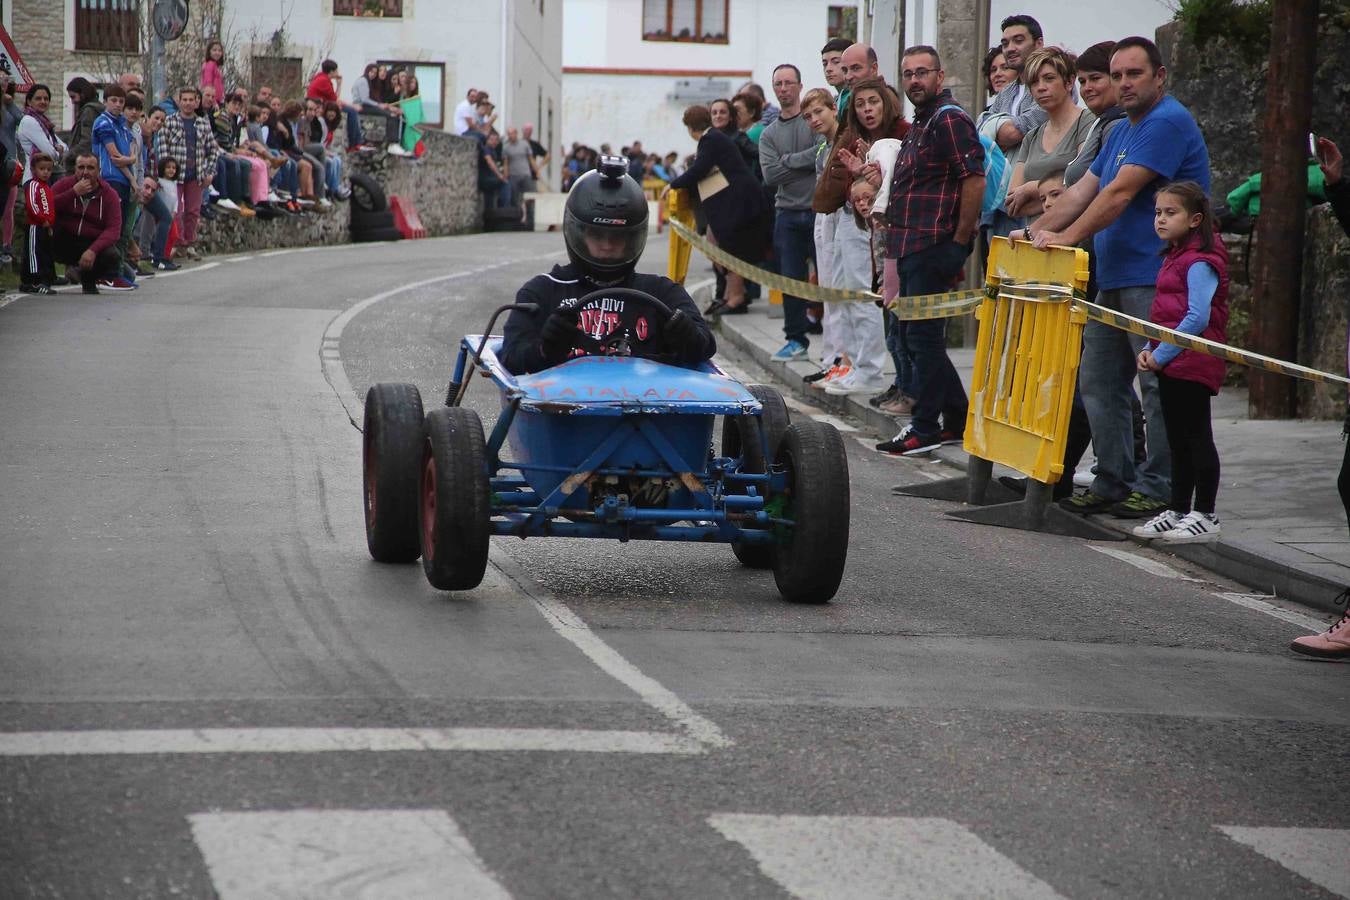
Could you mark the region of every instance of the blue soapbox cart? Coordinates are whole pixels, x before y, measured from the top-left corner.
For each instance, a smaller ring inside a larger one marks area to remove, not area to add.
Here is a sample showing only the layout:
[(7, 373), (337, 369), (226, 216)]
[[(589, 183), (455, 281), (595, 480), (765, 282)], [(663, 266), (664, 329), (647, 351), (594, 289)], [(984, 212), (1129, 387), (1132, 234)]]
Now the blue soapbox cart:
[[(511, 309), (536, 310), (531, 303), (498, 308), (483, 334), (463, 337), (444, 406), (424, 412), (419, 390), (412, 384), (382, 383), (370, 387), (365, 401), (363, 455), (365, 520), (369, 552), (380, 563), (409, 563), (421, 557), (428, 582), (442, 591), (475, 588), (484, 577), (491, 535), (728, 543), (743, 566), (772, 569), (780, 595), (791, 602), (822, 603), (835, 596), (844, 571), (849, 529), (849, 479), (844, 444), (834, 427), (807, 418), (793, 422), (779, 392), (762, 385), (743, 386), (709, 361), (689, 368), (631, 355), (626, 333), (597, 341), (580, 334), (578, 346), (590, 352), (535, 374), (514, 376), (498, 360), (502, 338), (489, 335), (498, 316)], [(486, 438), (477, 412), (461, 403), (475, 371), (491, 379), (499, 389), (501, 411)], [(658, 324), (672, 313), (659, 299), (632, 289), (612, 289), (583, 296), (574, 307), (578, 313), (603, 295), (646, 304)], [(720, 453), (712, 440), (721, 416)]]

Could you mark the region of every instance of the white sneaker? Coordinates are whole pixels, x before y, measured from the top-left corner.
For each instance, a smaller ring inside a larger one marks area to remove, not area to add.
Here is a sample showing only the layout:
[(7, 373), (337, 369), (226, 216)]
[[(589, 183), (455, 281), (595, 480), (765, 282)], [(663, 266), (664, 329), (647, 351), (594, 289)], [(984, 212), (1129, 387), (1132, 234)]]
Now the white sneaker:
[(1193, 511), (1180, 520), (1175, 527), (1158, 538), (1160, 543), (1168, 544), (1209, 543), (1217, 540), (1221, 530), (1217, 517), (1211, 514)]
[(221, 209), (237, 213), (241, 209), (233, 201), (228, 198), (222, 198), (215, 204)]
[(874, 395), (884, 390), (890, 384), (884, 380), (866, 381), (859, 378), (855, 374), (850, 379), (845, 390), (838, 389), (832, 384), (826, 388), (826, 393), (835, 394), (865, 394)]
[(855, 379), (853, 371), (849, 369), (834, 377), (823, 380), (823, 389), (826, 394), (839, 396), (850, 394)]
[(386, 148), (386, 151), (389, 155), (405, 157), (414, 155), (399, 144), (389, 144)]
[(267, 198), (267, 202), (277, 204), (284, 202), (280, 196), (278, 195), (276, 191), (270, 191)]
[(1175, 528), (1183, 517), (1180, 513), (1169, 509), (1162, 512), (1152, 518), (1144, 524), (1133, 528), (1131, 532), (1135, 537), (1147, 540), (1157, 538)]

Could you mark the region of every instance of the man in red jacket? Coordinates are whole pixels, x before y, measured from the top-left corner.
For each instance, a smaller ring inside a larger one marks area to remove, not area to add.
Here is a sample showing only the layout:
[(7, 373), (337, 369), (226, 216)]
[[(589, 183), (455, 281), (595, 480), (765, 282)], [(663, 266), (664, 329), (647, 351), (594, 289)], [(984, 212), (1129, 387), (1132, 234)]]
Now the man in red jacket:
[(84, 294), (98, 294), (100, 286), (115, 290), (130, 290), (118, 278), (119, 259), (115, 246), (121, 231), (121, 203), (116, 191), (101, 179), (99, 161), (91, 154), (80, 154), (76, 159), (74, 175), (63, 178), (53, 186), (53, 203), (56, 211), (54, 257), (57, 262), (78, 266)]

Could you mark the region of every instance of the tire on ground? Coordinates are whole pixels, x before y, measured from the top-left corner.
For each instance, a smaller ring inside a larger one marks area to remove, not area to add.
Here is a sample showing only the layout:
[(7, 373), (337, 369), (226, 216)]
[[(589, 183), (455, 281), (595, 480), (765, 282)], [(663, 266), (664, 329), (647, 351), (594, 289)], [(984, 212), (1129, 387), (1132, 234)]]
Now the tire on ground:
[(359, 209), (369, 212), (376, 212), (388, 209), (387, 195), (383, 187), (376, 179), (369, 175), (355, 171), (349, 173), (349, 180), (351, 191), (351, 203), (354, 210)]
[(375, 212), (363, 210), (353, 205), (350, 212), (350, 228), (353, 233), (360, 231), (369, 231), (378, 229), (395, 227), (395, 219), (392, 210), (387, 209)]
[[(748, 416), (723, 417), (722, 455), (730, 457), (743, 456), (742, 471), (754, 474), (762, 474), (768, 471), (765, 461), (765, 446), (772, 455), (790, 424), (789, 411), (780, 393), (771, 386), (748, 385), (748, 390), (762, 405), (762, 413), (760, 417)], [(732, 550), (738, 560), (748, 568), (767, 569), (773, 567), (775, 547), (771, 545), (757, 545), (732, 543)]]
[(426, 415), (420, 494), (420, 541), (424, 571), (430, 584), (439, 590), (466, 590), (477, 586), (483, 578), (488, 557), (490, 501), (486, 446), (481, 422), (476, 412), (464, 407), (440, 407)]
[(834, 596), (842, 580), (847, 554), (850, 511), (848, 463), (843, 440), (833, 426), (807, 419), (796, 422), (788, 428), (777, 449), (775, 461), (784, 467), (787, 479), (784, 516), (794, 521), (784, 542), (778, 545), (774, 561), (774, 578), (781, 595), (792, 603), (825, 603)]
[(404, 236), (395, 226), (364, 231), (352, 231), (352, 243), (363, 243), (401, 240)]
[(363, 431), (363, 494), (367, 543), (371, 557), (380, 563), (408, 563), (416, 561), (420, 554), (418, 510), (423, 444), (423, 406), (418, 389), (412, 384), (382, 383), (371, 386), (366, 395)]

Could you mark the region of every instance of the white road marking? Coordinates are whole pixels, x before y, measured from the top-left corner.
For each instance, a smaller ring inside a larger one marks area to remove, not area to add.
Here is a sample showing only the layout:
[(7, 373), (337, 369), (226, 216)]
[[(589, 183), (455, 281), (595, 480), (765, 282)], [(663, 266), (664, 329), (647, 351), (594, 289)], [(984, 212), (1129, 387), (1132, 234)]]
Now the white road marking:
[(696, 754), (704, 751), (703, 745), (687, 736), (657, 732), (512, 728), (234, 728), (58, 731), (0, 733), (0, 757), (114, 755), (449, 751), (550, 751), (653, 754)]
[(1094, 543), (1088, 545), (1094, 550), (1125, 562), (1145, 572), (1163, 578), (1193, 582), (1198, 582), (1204, 579), (1186, 576), (1164, 563), (1132, 552), (1109, 546)]
[(733, 742), (723, 734), (715, 723), (696, 712), (671, 691), (636, 667), (593, 632), (584, 621), (560, 601), (540, 591), (503, 553), (493, 546), (490, 558), (494, 565), (524, 593), (529, 597), (556, 632), (575, 646), (600, 669), (636, 693), (643, 701), (672, 722), (689, 738), (709, 748), (724, 748), (732, 746)]
[(803, 898), (889, 898), (893, 900), (926, 900), (930, 898), (1009, 898), (1013, 900), (1049, 900), (1061, 897), (1051, 887), (1015, 864), (960, 824), (943, 818), (895, 818), (848, 816), (784, 816), (715, 813), (707, 822), (727, 838), (744, 845), (764, 873), (793, 895)]
[(1326, 630), (1329, 622), (1275, 605), (1263, 599), (1266, 595), (1231, 592), (1221, 592), (1214, 595), (1237, 605), (1257, 611), (1300, 627), (1312, 633), (1319, 633)]
[(1215, 826), (1234, 841), (1246, 845), (1304, 878), (1339, 896), (1350, 898), (1350, 829), (1334, 829), (1225, 826)]
[(3, 298), (0, 298), (0, 309), (4, 308), (18, 300), (23, 298), (25, 295), (21, 293), (6, 294)]
[(259, 900), (263, 898), (393, 900), (408, 898), (483, 898), (487, 900), (509, 900), (511, 895), (494, 877), (454, 820), (442, 810), (338, 810), (313, 810), (203, 813), (187, 816), (219, 900)]
[(174, 271), (160, 272), (155, 276), (156, 280), (205, 271), (215, 268), (221, 265), (221, 261), (213, 261), (189, 267), (184, 267)]

